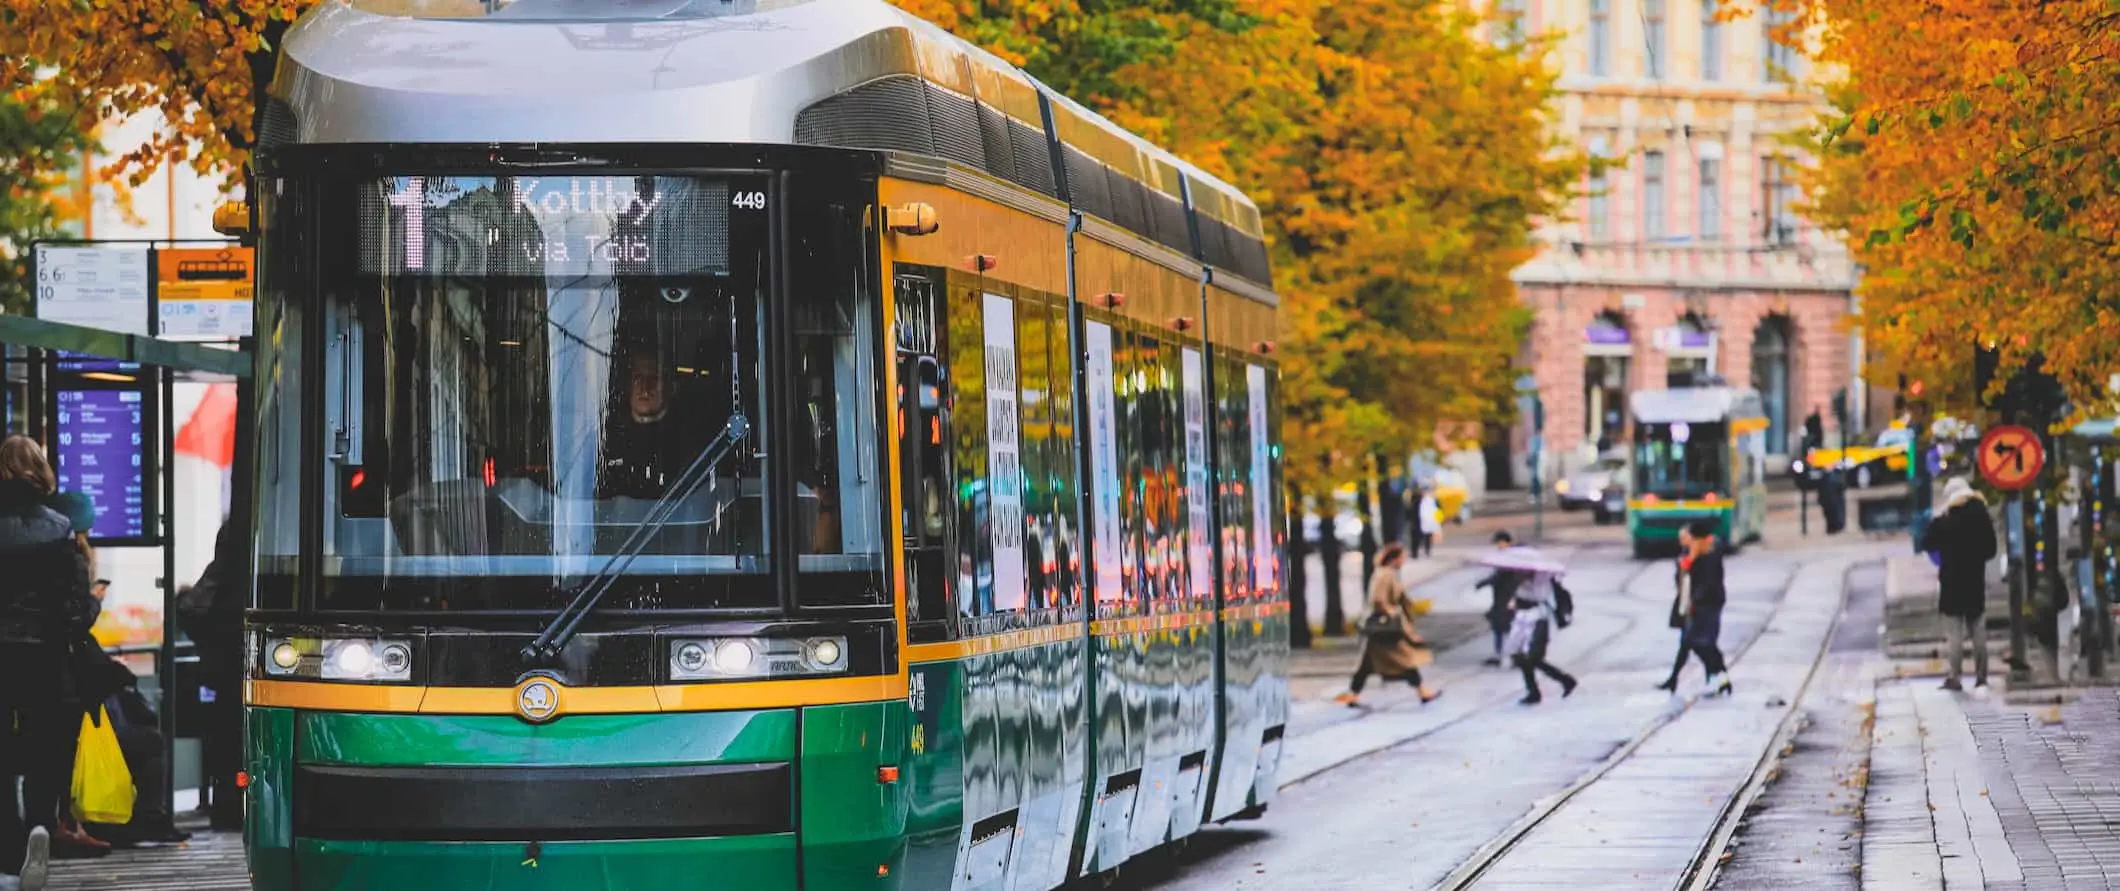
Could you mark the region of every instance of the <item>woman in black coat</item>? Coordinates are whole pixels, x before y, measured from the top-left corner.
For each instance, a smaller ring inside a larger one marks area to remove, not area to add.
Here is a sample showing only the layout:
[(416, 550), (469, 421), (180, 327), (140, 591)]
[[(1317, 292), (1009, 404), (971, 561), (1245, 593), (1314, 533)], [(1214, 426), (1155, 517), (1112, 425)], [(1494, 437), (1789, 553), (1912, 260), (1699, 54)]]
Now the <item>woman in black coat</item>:
[(1686, 608), (1683, 635), (1683, 646), (1700, 659), (1707, 673), (1704, 695), (1730, 695), (1733, 691), (1724, 656), (1719, 647), (1721, 617), (1727, 597), (1723, 557), (1716, 545), (1716, 529), (1708, 521), (1696, 520), (1687, 529), (1692, 556), (1685, 570)]
[[(18, 874), (24, 891), (40, 889), (46, 881), (51, 834), (60, 801), (70, 786), (74, 750), (82, 712), (68, 665), (69, 648), (92, 625), (99, 606), (92, 595), (87, 559), (72, 535), (70, 519), (46, 505), (54, 490), (54, 475), (41, 447), (28, 437), (12, 436), (0, 442), (0, 565), (7, 568), (0, 576), (0, 676), (10, 680), (0, 686), (0, 714), (15, 728), (16, 738), (0, 765), (0, 871)], [(22, 810), (16, 810), (13, 779), (23, 778)]]
[(1962, 476), (1945, 484), (1945, 511), (1926, 529), (1919, 547), (1924, 551), (1939, 554), (1939, 610), (1944, 617), (1949, 673), (1942, 688), (1955, 691), (1961, 689), (1963, 651), (1970, 642), (1974, 655), (1977, 688), (1987, 686), (1988, 658), (1984, 625), (1986, 598), (1986, 564), (1997, 556), (1998, 544), (1986, 503)]

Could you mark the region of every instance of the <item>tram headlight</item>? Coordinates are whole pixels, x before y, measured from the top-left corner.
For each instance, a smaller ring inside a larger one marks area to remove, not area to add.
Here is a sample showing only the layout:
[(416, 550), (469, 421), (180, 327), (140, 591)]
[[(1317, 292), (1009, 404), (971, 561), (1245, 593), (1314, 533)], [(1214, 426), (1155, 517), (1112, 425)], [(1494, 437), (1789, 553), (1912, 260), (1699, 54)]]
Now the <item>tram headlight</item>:
[(268, 645), (268, 660), (265, 666), (266, 673), (273, 675), (290, 675), (296, 672), (301, 662), (301, 653), (294, 641), (285, 639), (271, 641)]
[(670, 645), (669, 661), (673, 681), (761, 678), (783, 678), (844, 673), (847, 669), (846, 640), (842, 635), (799, 639), (773, 638), (706, 638), (673, 640)]
[(822, 670), (831, 670), (839, 665), (844, 656), (844, 647), (838, 638), (815, 638), (806, 642), (806, 654), (811, 667)]
[(332, 680), (381, 682), (406, 681), (411, 679), (412, 652), (410, 642), (400, 640), (328, 639), (323, 642), (323, 656), (320, 674), (323, 679)]
[(257, 665), (265, 675), (275, 679), (386, 683), (408, 682), (413, 678), (414, 642), (402, 639), (292, 637), (266, 636), (259, 644)]

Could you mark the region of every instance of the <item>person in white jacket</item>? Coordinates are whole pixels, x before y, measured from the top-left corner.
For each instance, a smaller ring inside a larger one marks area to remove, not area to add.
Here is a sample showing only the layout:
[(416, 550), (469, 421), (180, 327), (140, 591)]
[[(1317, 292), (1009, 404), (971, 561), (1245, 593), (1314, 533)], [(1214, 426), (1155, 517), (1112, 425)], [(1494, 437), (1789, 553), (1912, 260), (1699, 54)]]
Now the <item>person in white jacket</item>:
[(1410, 556), (1417, 557), (1424, 553), (1432, 557), (1434, 541), (1441, 531), (1441, 520), (1439, 503), (1430, 489), (1422, 489), (1417, 508), (1417, 537), (1413, 544)]

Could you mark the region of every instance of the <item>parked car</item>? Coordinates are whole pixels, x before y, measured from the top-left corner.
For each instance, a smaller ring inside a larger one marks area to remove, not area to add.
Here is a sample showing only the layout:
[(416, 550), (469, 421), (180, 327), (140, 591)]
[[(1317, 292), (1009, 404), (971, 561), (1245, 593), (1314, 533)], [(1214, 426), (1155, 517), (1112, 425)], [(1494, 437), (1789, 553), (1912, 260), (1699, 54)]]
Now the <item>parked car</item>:
[(1603, 524), (1624, 515), (1626, 461), (1608, 456), (1582, 468), (1555, 482), (1554, 490), (1563, 511), (1594, 510), (1596, 523)]

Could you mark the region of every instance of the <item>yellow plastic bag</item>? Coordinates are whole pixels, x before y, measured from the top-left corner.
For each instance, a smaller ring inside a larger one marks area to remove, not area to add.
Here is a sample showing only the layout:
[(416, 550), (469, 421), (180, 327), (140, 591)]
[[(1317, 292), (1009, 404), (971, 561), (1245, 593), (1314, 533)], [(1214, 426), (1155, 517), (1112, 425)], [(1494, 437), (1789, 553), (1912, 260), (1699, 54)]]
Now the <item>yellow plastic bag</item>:
[(75, 815), (84, 822), (124, 826), (132, 820), (135, 796), (133, 781), (107, 712), (99, 705), (95, 716), (83, 715), (72, 784), (72, 798)]
[(1433, 598), (1421, 598), (1413, 601), (1411, 607), (1413, 616), (1425, 616), (1431, 613), (1434, 605)]

